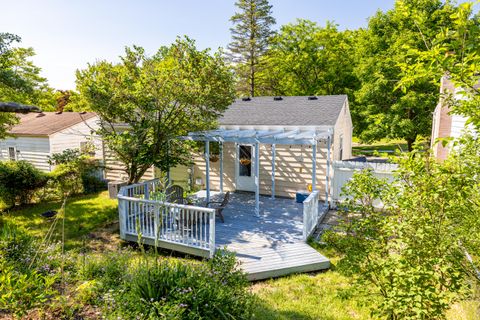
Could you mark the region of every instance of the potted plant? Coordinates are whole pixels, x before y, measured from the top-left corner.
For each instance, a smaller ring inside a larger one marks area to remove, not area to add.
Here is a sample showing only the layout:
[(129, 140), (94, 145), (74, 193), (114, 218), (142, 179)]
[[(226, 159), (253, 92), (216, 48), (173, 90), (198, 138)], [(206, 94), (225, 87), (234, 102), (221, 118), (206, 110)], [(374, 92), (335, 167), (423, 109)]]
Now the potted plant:
[(251, 164), (251, 159), (245, 158), (241, 158), (239, 161), (242, 165), (247, 166), (250, 164)]

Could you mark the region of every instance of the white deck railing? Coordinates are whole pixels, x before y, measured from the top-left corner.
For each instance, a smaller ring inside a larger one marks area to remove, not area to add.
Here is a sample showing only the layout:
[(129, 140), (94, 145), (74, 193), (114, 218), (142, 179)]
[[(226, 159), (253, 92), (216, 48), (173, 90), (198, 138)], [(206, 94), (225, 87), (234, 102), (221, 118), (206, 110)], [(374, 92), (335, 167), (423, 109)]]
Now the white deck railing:
[(303, 203), (303, 238), (306, 242), (307, 239), (312, 233), (315, 229), (317, 225), (319, 217), (319, 205), (318, 201), (319, 199), (319, 191), (313, 191), (307, 198)]
[(197, 255), (212, 257), (215, 251), (215, 209), (177, 204), (154, 200), (159, 197), (160, 187), (158, 180), (151, 180), (146, 182), (122, 187), (118, 195), (119, 207), (120, 235), (122, 239), (133, 241), (140, 240), (148, 244)]

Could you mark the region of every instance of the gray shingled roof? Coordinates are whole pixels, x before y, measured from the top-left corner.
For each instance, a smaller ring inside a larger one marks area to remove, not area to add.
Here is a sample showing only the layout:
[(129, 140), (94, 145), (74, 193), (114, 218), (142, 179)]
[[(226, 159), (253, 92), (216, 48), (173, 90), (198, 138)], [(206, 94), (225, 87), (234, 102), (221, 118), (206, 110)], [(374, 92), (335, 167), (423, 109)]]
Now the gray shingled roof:
[(326, 96), (317, 96), (317, 100), (309, 100), (307, 96), (283, 96), (281, 101), (274, 100), (274, 97), (254, 97), (249, 101), (245, 101), (238, 99), (227, 109), (219, 120), (220, 125), (266, 125), (301, 126), (311, 126), (334, 125), (345, 102), (347, 95), (330, 95)]

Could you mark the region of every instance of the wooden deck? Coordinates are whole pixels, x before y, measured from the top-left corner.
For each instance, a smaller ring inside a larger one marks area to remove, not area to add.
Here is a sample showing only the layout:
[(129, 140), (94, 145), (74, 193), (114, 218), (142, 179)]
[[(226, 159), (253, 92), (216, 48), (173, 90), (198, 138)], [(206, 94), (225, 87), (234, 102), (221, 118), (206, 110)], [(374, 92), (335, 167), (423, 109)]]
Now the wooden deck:
[[(308, 272), (326, 269), (330, 266), (329, 260), (303, 241), (303, 205), (296, 203), (294, 199), (260, 197), (260, 218), (254, 215), (255, 200), (254, 194), (246, 193), (233, 193), (228, 206), (223, 212), (225, 223), (221, 223), (217, 218), (215, 233), (216, 248), (226, 248), (235, 252), (241, 263), (241, 268), (247, 273), (249, 280), (259, 280), (299, 272)], [(212, 192), (212, 200), (222, 199), (221, 195), (217, 192)], [(200, 192), (196, 195), (200, 200), (204, 198), (204, 192)]]

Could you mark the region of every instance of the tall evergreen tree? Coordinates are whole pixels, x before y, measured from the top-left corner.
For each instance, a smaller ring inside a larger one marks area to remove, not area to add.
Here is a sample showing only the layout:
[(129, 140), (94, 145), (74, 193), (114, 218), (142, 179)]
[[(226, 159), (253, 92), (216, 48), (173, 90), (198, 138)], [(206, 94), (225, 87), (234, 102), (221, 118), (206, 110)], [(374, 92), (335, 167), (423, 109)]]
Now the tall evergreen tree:
[(263, 55), (267, 48), (268, 42), (273, 33), (271, 28), (276, 22), (272, 15), (272, 7), (267, 0), (238, 0), (235, 4), (239, 10), (230, 19), (235, 25), (231, 28), (232, 40), (228, 47), (232, 61), (235, 65), (237, 76), (238, 85), (237, 90), (239, 94), (248, 94), (255, 97), (257, 90), (257, 80), (256, 75), (259, 68), (260, 57)]

